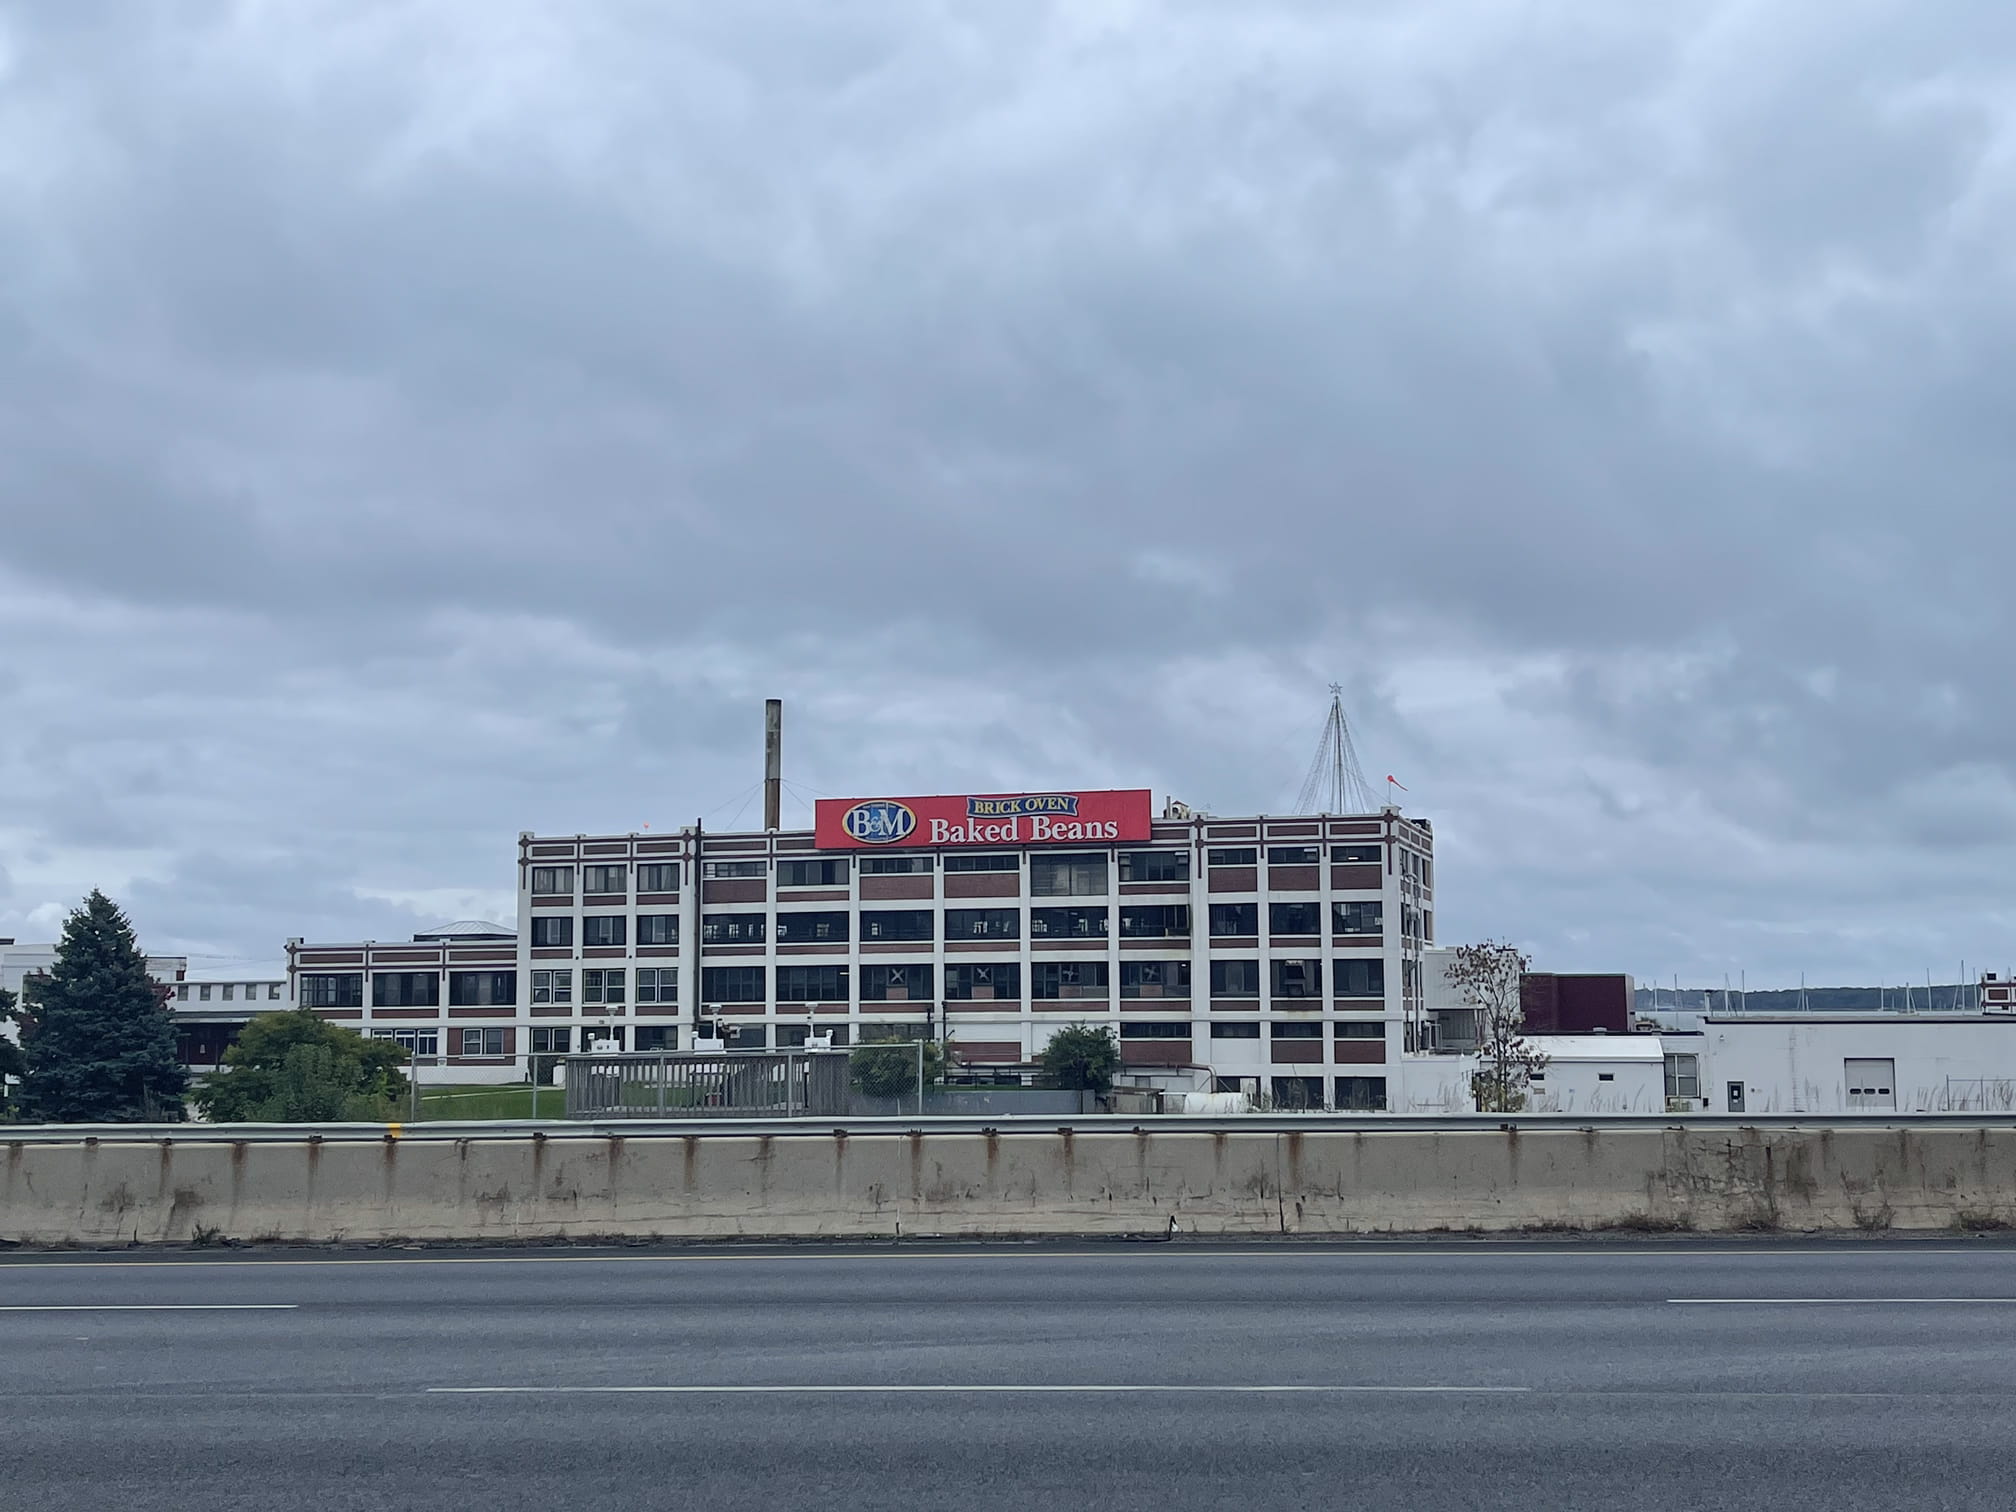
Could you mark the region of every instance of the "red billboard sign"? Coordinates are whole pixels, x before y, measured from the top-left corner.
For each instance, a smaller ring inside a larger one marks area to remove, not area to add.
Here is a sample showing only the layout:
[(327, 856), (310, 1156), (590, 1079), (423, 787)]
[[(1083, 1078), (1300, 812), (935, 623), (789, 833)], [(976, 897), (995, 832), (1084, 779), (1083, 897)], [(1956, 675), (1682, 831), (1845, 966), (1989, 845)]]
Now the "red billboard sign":
[(1009, 846), (1146, 841), (1151, 834), (1151, 793), (1146, 789), (921, 797), (818, 800), (815, 807), (815, 846), (824, 849), (871, 849), (905, 847)]

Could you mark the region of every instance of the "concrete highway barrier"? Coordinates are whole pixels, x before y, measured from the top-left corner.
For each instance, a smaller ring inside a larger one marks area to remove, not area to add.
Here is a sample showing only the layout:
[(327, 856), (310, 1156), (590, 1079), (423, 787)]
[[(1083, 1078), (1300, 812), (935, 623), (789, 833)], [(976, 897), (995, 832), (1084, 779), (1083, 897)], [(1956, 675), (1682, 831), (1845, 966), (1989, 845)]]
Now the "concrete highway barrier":
[(684, 1238), (1108, 1234), (1327, 1234), (1531, 1229), (1874, 1230), (2016, 1226), (2016, 1128), (1976, 1124), (1817, 1127), (1485, 1125), (1434, 1129), (1214, 1129), (1184, 1128), (858, 1131), (804, 1129), (540, 1135), (510, 1128), (452, 1138), (349, 1137), (320, 1140), (268, 1130), (257, 1139), (185, 1126), (163, 1139), (103, 1130), (90, 1140), (0, 1135), (0, 1239), (42, 1246), (205, 1240), (365, 1241), (650, 1236)]

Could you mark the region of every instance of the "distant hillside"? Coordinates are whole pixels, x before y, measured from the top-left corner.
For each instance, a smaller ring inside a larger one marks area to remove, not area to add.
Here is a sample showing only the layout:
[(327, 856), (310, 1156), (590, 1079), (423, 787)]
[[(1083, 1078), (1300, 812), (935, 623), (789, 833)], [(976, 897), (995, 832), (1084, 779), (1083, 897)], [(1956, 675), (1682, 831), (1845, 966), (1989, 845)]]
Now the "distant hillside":
[[(1746, 995), (1732, 990), (1726, 997), (1729, 1008), (1761, 1013), (1816, 1012), (1873, 1011), (1881, 1009), (1901, 1010), (1907, 1005), (1904, 987), (1836, 987), (1810, 987), (1801, 989), (1751, 990)], [(1636, 1009), (1641, 1010), (1722, 1011), (1725, 994), (1720, 990), (1637, 988)], [(1920, 1012), (1974, 1011), (1974, 985), (1934, 984), (1929, 991), (1923, 984), (1909, 989), (1909, 1007)]]

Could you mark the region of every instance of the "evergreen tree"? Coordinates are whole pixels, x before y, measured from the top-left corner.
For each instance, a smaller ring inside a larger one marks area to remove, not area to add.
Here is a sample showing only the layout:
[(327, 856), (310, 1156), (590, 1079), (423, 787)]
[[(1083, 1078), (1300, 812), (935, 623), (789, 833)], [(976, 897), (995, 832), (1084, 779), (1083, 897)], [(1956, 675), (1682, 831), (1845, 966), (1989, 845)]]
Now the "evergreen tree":
[(96, 889), (66, 920), (51, 973), (31, 980), (23, 1044), (26, 1066), (23, 1105), (25, 1116), (43, 1121), (95, 1123), (180, 1120), (188, 1074), (176, 1057), (176, 1031), (165, 990), (150, 978), (126, 915)]
[(10, 1080), (21, 1078), (25, 1070), (25, 1060), (19, 1042), (9, 1037), (9, 1032), (16, 1029), (20, 1020), (16, 995), (0, 987), (0, 1110), (18, 1097), (19, 1087), (9, 1085)]

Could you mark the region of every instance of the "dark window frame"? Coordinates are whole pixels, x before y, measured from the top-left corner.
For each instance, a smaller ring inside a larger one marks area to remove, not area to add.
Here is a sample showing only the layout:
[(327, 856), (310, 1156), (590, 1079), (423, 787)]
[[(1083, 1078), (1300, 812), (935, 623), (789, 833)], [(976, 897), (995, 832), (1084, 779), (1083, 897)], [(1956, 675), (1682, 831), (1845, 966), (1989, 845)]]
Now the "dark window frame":
[(1191, 853), (1187, 850), (1135, 850), (1119, 852), (1118, 861), (1118, 880), (1123, 883), (1156, 883), (1187, 882), (1191, 880)]
[(583, 895), (606, 895), (628, 894), (629, 886), (629, 870), (626, 863), (589, 862), (582, 865)]
[(1111, 859), (1107, 852), (1065, 852), (1052, 854), (1031, 853), (1028, 884), (1030, 897), (1103, 897), (1111, 894)]

